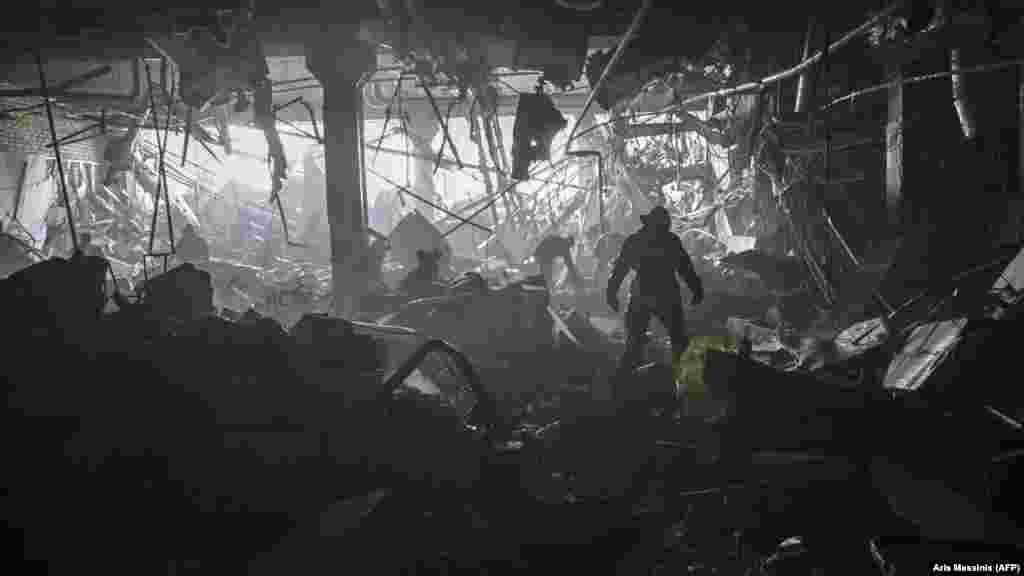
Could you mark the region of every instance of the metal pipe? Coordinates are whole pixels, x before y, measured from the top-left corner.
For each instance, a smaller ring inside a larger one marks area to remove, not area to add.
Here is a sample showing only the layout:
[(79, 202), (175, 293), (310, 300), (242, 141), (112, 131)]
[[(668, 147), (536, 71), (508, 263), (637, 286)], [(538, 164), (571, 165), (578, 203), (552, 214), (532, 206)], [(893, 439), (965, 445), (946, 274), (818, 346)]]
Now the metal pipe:
[[(86, 141), (93, 140), (101, 134), (96, 134), (94, 135), (89, 135), (81, 137), (68, 140), (69, 139), (62, 140), (61, 145), (71, 145)], [(45, 147), (50, 148), (53, 146), (49, 144)]]
[[(307, 90), (322, 90), (324, 87), (314, 78), (301, 78), (294, 80), (287, 80), (283, 82), (274, 82), (273, 94), (284, 94), (290, 92), (301, 92)], [(513, 78), (521, 76), (540, 76), (541, 72), (521, 71), (513, 72), (500, 72), (492, 75), (493, 78)], [(376, 78), (371, 77), (361, 84), (365, 86), (368, 85), (387, 84), (395, 81), (395, 77), (389, 77), (385, 76)], [(415, 74), (403, 74), (397, 77), (398, 81), (405, 80), (414, 80), (418, 78)], [(296, 84), (302, 84), (297, 87)]]
[[(795, 113), (803, 113), (807, 111), (809, 96), (813, 91), (813, 85), (811, 73), (809, 70), (802, 73), (798, 80), (796, 98), (794, 109)], [(801, 60), (807, 60), (811, 55), (814, 27), (815, 29), (815, 20), (813, 16), (808, 19), (808, 25), (805, 35)], [(780, 81), (776, 86), (782, 86)]]
[(586, 115), (598, 92), (603, 86), (615, 65), (621, 57), (626, 47), (636, 32), (644, 17), (653, 4), (653, 0), (643, 0), (643, 4), (637, 12), (634, 18), (611, 58), (606, 65), (599, 79), (591, 89), (584, 104), (582, 111), (577, 117), (565, 145), (565, 151), (568, 152), (579, 126)]
[[(824, 177), (826, 182), (829, 180), (831, 172), (832, 148), (832, 131), (828, 116), (826, 115), (823, 122), (824, 134)], [(826, 97), (828, 93), (829, 69), (828, 47), (829, 45), (829, 32), (827, 26), (823, 32), (823, 38), (824, 48), (822, 52), (823, 56), (821, 60), (822, 66), (822, 72), (820, 76), (820, 80), (825, 89)]]
[(28, 160), (24, 160), (22, 164), (22, 169), (20, 172), (16, 187), (13, 210), (12, 219), (16, 221), (18, 218), (22, 201), (24, 184), (26, 179), (29, 165)]
[[(100, 127), (100, 123), (96, 123), (75, 131), (60, 138), (54, 142), (47, 143), (45, 148), (51, 148), (55, 146), (55, 144), (66, 144), (81, 141), (75, 138), (89, 131)], [(93, 138), (96, 136), (90, 136), (85, 139)]]
[(993, 71), (1011, 67), (1024, 65), (1024, 58), (999, 63), (975, 66), (970, 68), (961, 69), (957, 71), (948, 71), (926, 74), (909, 78), (902, 78), (867, 88), (845, 95), (830, 102), (826, 107), (831, 107), (841, 103), (855, 99), (862, 96), (889, 89), (893, 87), (910, 85), (941, 78), (972, 73)]
[[(663, 113), (672, 108), (682, 107), (707, 100), (714, 97), (725, 97), (760, 91), (767, 85), (776, 83), (798, 75), (808, 68), (818, 63), (823, 56), (824, 52), (819, 52), (794, 67), (756, 81), (750, 82), (734, 87), (701, 94), (681, 101), (659, 112)], [(894, 13), (904, 5), (905, 0), (898, 0), (837, 40), (827, 47), (827, 53), (833, 53), (845, 46), (874, 26), (876, 22)]]
[[(364, 146), (359, 146), (357, 151), (360, 165), (360, 169), (362, 176), (360, 182), (362, 205), (363, 227), (372, 233), (372, 229), (369, 226), (368, 190), (366, 179), (367, 168), (365, 159), (366, 155), (366, 151)], [(358, 141), (363, 141), (365, 136), (365, 107), (360, 100), (357, 110), (358, 117), (357, 121)], [(311, 119), (316, 135), (319, 141), (319, 131), (310, 106), (309, 108)]]
[(192, 107), (190, 106), (186, 110), (186, 115), (183, 146), (181, 158), (181, 167), (185, 166), (187, 161), (189, 141), (190, 140), (192, 120)]
[(275, 113), (279, 111), (287, 108), (299, 102), (303, 101), (303, 97), (299, 96), (288, 101), (284, 103), (275, 105), (273, 107), (273, 112)]
[[(377, 151), (375, 151), (373, 162), (376, 163), (377, 156), (381, 145), (387, 133), (388, 128), (393, 112), (392, 108), (394, 105), (400, 92), (397, 86), (396, 86), (391, 99), (386, 108), (385, 115), (384, 124), (377, 142)], [(363, 109), (365, 110), (365, 103)]]
[[(276, 122), (285, 124), (285, 125), (290, 127), (297, 131), (298, 135), (304, 138), (311, 139), (322, 145), (323, 143), (322, 139), (317, 135), (308, 133), (300, 128), (295, 124), (287, 120), (278, 119)], [(292, 133), (280, 132), (279, 130), (279, 134), (284, 134), (288, 135)]]
[[(98, 68), (61, 83), (54, 87), (54, 92), (59, 94), (64, 93), (78, 85), (85, 83), (110, 73), (113, 69), (109, 64)], [(0, 97), (8, 98), (27, 97), (37, 95), (36, 89), (22, 89), (18, 90), (6, 90), (0, 91)], [(49, 87), (45, 87), (37, 92), (41, 95), (47, 95)]]
[(598, 202), (599, 210), (600, 230), (603, 236), (606, 232), (606, 223), (604, 201), (603, 157), (599, 154), (597, 155), (598, 165)]
[(1016, 419), (989, 405), (985, 405), (985, 410), (997, 419), (1010, 426), (1018, 430), (1024, 430), (1024, 425)]
[[(310, 121), (314, 131), (314, 135), (319, 144), (323, 142), (315, 114), (314, 110), (311, 104), (303, 99), (299, 102), (307, 111), (310, 117)], [(360, 107), (360, 116), (364, 119), (362, 120), (365, 124), (365, 106)]]
[(962, 69), (961, 54), (961, 49), (952, 49), (950, 53), (950, 67), (953, 98), (953, 103), (959, 119), (964, 138), (970, 140), (976, 136), (976, 125), (973, 112), (967, 96), (966, 79), (959, 73)]
[[(442, 142), (441, 147), (435, 159), (433, 173), (435, 176), (440, 166), (440, 165), (448, 139), (447, 136)], [(452, 110), (457, 102), (453, 102), (449, 105), (444, 125), (447, 132), (447, 126), (450, 119)]]
[(370, 168), (366, 168), (367, 171), (388, 183), (390, 185), (400, 189), (405, 193), (409, 195), (430, 207), (440, 211), (457, 220), (464, 224), (473, 226), (489, 234), (494, 232), (490, 229), (463, 218), (459, 215), (420, 196), (409, 189), (397, 183), (389, 178)]
[[(167, 225), (170, 244), (170, 256), (176, 253), (175, 246), (175, 242), (170, 201), (170, 192), (167, 180), (166, 157), (166, 151), (168, 147), (168, 141), (171, 123), (174, 115), (173, 103), (174, 105), (175, 76), (171, 74), (171, 90), (170, 95), (162, 83), (161, 88), (167, 103), (167, 117), (159, 160), (159, 166), (164, 192)], [(167, 259), (165, 256), (164, 261), (165, 272), (166, 271)], [(164, 64), (169, 66), (165, 59)], [(156, 118), (156, 112), (154, 109), (154, 115)]]
[[(420, 84), (425, 92), (428, 100), (438, 120), (441, 124), (441, 128), (445, 139), (452, 150), (453, 155), (459, 168), (462, 169), (463, 165), (460, 157), (449, 132), (447, 124), (429, 87), (425, 84)], [(449, 112), (452, 110), (449, 107)]]
[(511, 188), (515, 186), (516, 182), (513, 182), (507, 186), (500, 193), (495, 195), (491, 198), (482, 206), (475, 211), (469, 216), (464, 219), (460, 219), (460, 222), (446, 232), (442, 234), (442, 238), (446, 238), (463, 226), (464, 222), (470, 221), (488, 209), (497, 202), (499, 198), (505, 195)]
[[(415, 158), (428, 159), (433, 159), (432, 157), (414, 152), (385, 147), (374, 150), (384, 154)], [(463, 168), (484, 173), (504, 173), (492, 167), (477, 164), (465, 163)], [(534, 177), (531, 176), (525, 180), (519, 182), (539, 182), (549, 184), (560, 183), (554, 180)], [(442, 162), (451, 165), (455, 164), (454, 160), (447, 158), (442, 158)], [(582, 186), (570, 184), (565, 184), (564, 187), (582, 189)], [(376, 146), (373, 142), (365, 142), (364, 147)]]
[(38, 49), (35, 53), (41, 86), (41, 91), (45, 106), (57, 166), (60, 180), (60, 187), (63, 201), (65, 205), (67, 220), (72, 240), (73, 251), (78, 252), (78, 237), (68, 193), (60, 150), (60, 145), (55, 126), (55, 122), (46, 79), (44, 65), (41, 53)]
[(146, 71), (148, 86), (148, 90), (153, 120), (154, 137), (158, 150), (158, 171), (156, 178), (154, 197), (154, 210), (151, 219), (151, 225), (149, 238), (148, 255), (154, 257), (162, 255), (153, 253), (155, 242), (156, 229), (158, 220), (160, 193), (166, 181), (164, 177), (166, 173), (163, 169), (164, 155), (164, 142), (161, 138), (159, 119), (155, 96), (153, 93), (153, 86), (151, 70), (148, 63), (146, 63)]

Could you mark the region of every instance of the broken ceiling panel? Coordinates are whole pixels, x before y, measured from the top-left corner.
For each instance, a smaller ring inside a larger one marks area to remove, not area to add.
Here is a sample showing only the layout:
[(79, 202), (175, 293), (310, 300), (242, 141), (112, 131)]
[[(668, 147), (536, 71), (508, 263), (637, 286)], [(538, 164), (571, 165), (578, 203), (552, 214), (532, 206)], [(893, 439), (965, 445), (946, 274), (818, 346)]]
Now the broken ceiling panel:
[(180, 72), (180, 84), (177, 91), (185, 103), (191, 107), (202, 110), (216, 98), (237, 89), (249, 88), (252, 82), (264, 79), (269, 72), (262, 49), (262, 43), (250, 34), (234, 34), (232, 45), (225, 47), (207, 35), (191, 39), (168, 36), (149, 38), (150, 44), (162, 55), (176, 65)]

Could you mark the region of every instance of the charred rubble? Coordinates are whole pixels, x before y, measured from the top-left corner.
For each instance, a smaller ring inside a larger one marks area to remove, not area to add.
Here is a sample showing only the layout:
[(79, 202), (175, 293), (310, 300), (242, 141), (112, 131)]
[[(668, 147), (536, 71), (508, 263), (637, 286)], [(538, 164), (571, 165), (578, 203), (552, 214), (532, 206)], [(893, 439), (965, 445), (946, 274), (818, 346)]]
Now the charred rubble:
[[(142, 10), (129, 21), (107, 13), (86, 29), (55, 17), (44, 35), (10, 34), (14, 54), (0, 65), (0, 306), (5, 330), (5, 508), (14, 562), (49, 574), (236, 574), (337, 573), (516, 573), (569, 569), (621, 574), (911, 574), (952, 562), (1018, 569), (1024, 540), (1018, 504), (1024, 409), (1015, 356), (1024, 306), (1021, 172), (1024, 119), (1019, 18), (1002, 6), (954, 7), (945, 2), (898, 2), (866, 14), (845, 6), (794, 25), (792, 16), (731, 16), (654, 2), (528, 2), (498, 28), (485, 8), (421, 2), (359, 2), (346, 14), (261, 1), (228, 8)], [(652, 325), (641, 365), (622, 371), (623, 319), (607, 307), (607, 279), (625, 240), (654, 207), (664, 207), (703, 284), (703, 303), (685, 308), (690, 347), (676, 359), (663, 326)], [(220, 177), (239, 158), (266, 163), (263, 185), (243, 173)], [(447, 177), (470, 174), (475, 195), (450, 194)], [(403, 178), (377, 156), (403, 161)], [(258, 148), (236, 134), (255, 128)], [(304, 52), (298, 66), (278, 54)], [(324, 33), (325, 22), (356, 22)]]

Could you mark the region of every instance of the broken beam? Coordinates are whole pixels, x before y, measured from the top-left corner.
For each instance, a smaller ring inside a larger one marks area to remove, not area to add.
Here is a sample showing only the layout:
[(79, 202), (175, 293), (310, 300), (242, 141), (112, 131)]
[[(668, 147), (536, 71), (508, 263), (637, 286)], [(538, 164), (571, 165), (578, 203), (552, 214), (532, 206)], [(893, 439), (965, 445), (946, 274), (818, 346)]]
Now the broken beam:
[(503, 196), (517, 184), (514, 180), (513, 182), (505, 187), (500, 193), (493, 196), (482, 206), (465, 219), (460, 218), (460, 222), (446, 232), (442, 234), (442, 238), (448, 237), (464, 225), (464, 223), (470, 221), (488, 209), (498, 201)]
[(67, 220), (72, 240), (73, 251), (78, 252), (78, 237), (68, 193), (64, 170), (60, 150), (60, 144), (57, 135), (54, 117), (46, 80), (44, 64), (41, 53), (38, 49), (35, 53), (37, 62), (40, 84), (52, 140), (56, 162), (60, 179), (60, 189), (66, 212)]
[(105, 65), (63, 82), (53, 87), (42, 86), (39, 88), (17, 89), (11, 90), (0, 90), (0, 98), (12, 98), (36, 96), (51, 97), (58, 95), (62, 95), (75, 86), (82, 84), (110, 73), (113, 70), (111, 66)]
[(652, 137), (676, 134), (682, 132), (697, 132), (710, 143), (719, 146), (728, 146), (726, 135), (712, 130), (695, 118), (691, 122), (689, 118), (679, 123), (668, 122), (664, 123), (650, 123), (636, 124), (628, 126), (628, 132), (625, 136), (626, 140), (644, 137)]
[[(433, 159), (432, 157), (414, 152), (385, 147), (377, 149), (381, 153), (393, 155), (406, 156), (414, 158)], [(463, 168), (486, 173), (495, 173), (500, 171), (492, 167), (469, 163), (464, 163)], [(530, 181), (551, 184), (558, 184), (559, 182), (554, 180), (532, 177), (524, 181), (526, 182)], [(455, 165), (454, 160), (447, 158), (442, 158), (441, 163), (446, 167), (451, 167)], [(572, 184), (566, 184), (562, 187), (578, 189), (586, 189), (585, 187)], [(375, 145), (373, 143), (368, 142), (363, 145), (368, 148)]]
[(28, 160), (24, 160), (22, 163), (22, 167), (16, 185), (12, 219), (17, 220), (19, 214), (23, 196), (23, 191), (26, 178), (28, 172), (29, 164)]
[(435, 99), (427, 84), (421, 84), (422, 87), (426, 94), (428, 100), (438, 120), (441, 124), (441, 128), (446, 142), (451, 149), (457, 164), (461, 170), (463, 164), (449, 132), (447, 124), (442, 116), (441, 112)]
[(408, 188), (399, 184), (369, 167), (366, 167), (367, 171), (407, 194), (429, 206), (442, 212), (464, 224), (473, 226), (489, 234), (493, 234), (492, 230), (469, 220), (465, 219), (461, 216), (420, 196), (412, 191)]
[[(97, 122), (96, 124), (92, 124), (81, 129), (66, 135), (56, 140), (46, 144), (46, 148), (52, 148), (57, 145), (75, 143), (81, 140), (75, 138), (89, 131), (98, 128), (102, 128), (101, 124)], [(88, 136), (86, 139), (94, 138), (96, 136)]]

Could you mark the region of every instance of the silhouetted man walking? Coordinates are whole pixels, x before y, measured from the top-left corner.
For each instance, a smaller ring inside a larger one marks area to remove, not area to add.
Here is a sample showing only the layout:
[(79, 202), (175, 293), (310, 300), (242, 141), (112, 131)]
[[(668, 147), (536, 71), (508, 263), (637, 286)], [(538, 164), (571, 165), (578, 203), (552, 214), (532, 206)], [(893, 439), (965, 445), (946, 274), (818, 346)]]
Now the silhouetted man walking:
[(692, 304), (696, 307), (703, 299), (703, 286), (679, 237), (672, 232), (670, 215), (664, 207), (656, 207), (647, 215), (642, 217), (643, 227), (637, 232), (627, 237), (613, 268), (606, 290), (606, 301), (613, 310), (619, 311), (618, 291), (629, 270), (636, 270), (637, 275), (632, 283), (631, 296), (625, 320), (627, 336), (627, 346), (619, 366), (620, 373), (632, 369), (642, 360), (648, 327), (652, 316), (657, 317), (669, 332), (673, 351), (673, 366), (678, 367), (680, 358), (688, 347), (689, 339), (686, 333), (684, 311), (680, 297), (677, 276), (682, 277), (693, 294)]

